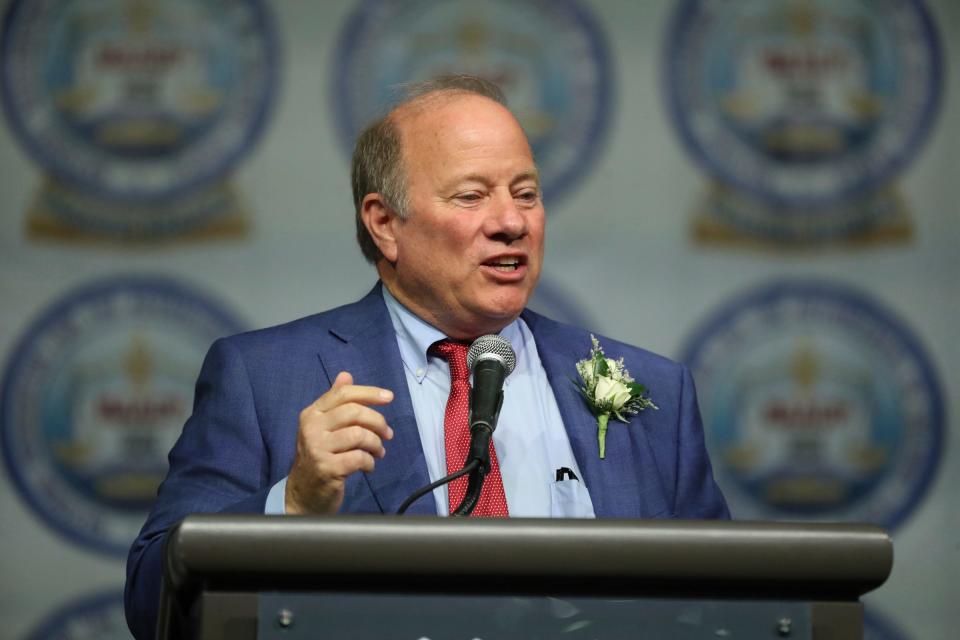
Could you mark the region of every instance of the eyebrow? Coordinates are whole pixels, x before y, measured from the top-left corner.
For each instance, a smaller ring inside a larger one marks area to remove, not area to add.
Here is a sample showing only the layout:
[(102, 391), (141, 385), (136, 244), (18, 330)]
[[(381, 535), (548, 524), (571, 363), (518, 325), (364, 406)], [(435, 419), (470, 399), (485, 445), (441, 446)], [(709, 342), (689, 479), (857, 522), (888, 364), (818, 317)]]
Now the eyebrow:
[(528, 180), (532, 180), (536, 182), (539, 188), (540, 183), (539, 178), (539, 173), (535, 168), (535, 170), (528, 172), (523, 173), (515, 177), (511, 182), (511, 186), (524, 181)]
[[(521, 182), (529, 180), (535, 181), (538, 187), (540, 186), (539, 173), (536, 169), (516, 175), (510, 182), (511, 187)], [(487, 184), (489, 181), (487, 177), (480, 174), (469, 174), (459, 177), (451, 181), (450, 187), (465, 182), (477, 182)]]

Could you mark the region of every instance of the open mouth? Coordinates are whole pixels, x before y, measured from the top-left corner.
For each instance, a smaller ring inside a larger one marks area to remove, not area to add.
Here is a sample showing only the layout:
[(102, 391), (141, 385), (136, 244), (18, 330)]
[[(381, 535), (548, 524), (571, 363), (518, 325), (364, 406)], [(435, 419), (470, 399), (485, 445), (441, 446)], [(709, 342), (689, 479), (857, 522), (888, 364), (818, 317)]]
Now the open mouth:
[(490, 260), (482, 264), (501, 272), (513, 272), (519, 269), (523, 262), (519, 257), (503, 257)]

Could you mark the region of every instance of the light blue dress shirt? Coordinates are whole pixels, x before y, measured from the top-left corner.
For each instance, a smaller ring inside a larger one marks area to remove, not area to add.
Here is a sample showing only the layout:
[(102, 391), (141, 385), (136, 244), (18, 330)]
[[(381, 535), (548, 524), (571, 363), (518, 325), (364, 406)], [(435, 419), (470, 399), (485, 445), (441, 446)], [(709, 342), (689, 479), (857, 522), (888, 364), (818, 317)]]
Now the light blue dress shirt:
[[(511, 517), (595, 517), (593, 507), (572, 451), (553, 392), (541, 363), (533, 336), (524, 322), (518, 318), (499, 333), (512, 344), (517, 357), (516, 369), (505, 380), (503, 405), (493, 437)], [(434, 342), (447, 338), (444, 334), (415, 315), (396, 300), (384, 285), (383, 296), (395, 331), (428, 471), (432, 482), (447, 475), (444, 441), (444, 414), (450, 387), (449, 366), (443, 359), (428, 355), (427, 350)], [(284, 514), (285, 478), (272, 488), (267, 497), (265, 514)], [(448, 515), (448, 493), (446, 484), (433, 492), (438, 515)], [(563, 468), (571, 469), (576, 479), (565, 473), (562, 480), (557, 480), (557, 471)]]

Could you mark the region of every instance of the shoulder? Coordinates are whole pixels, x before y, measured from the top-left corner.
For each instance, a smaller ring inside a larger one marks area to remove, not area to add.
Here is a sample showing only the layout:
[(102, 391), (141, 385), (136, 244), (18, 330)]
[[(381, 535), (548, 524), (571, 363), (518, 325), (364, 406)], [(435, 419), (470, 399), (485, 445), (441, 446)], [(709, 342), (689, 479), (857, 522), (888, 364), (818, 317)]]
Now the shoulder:
[(565, 353), (570, 357), (578, 360), (588, 357), (591, 346), (591, 335), (597, 338), (607, 357), (616, 359), (623, 357), (628, 367), (642, 368), (658, 375), (681, 375), (685, 369), (683, 365), (656, 353), (606, 336), (586, 329), (553, 320), (529, 310), (524, 311), (522, 316), (538, 344), (547, 346), (551, 349)]
[(361, 300), (281, 324), (228, 336), (217, 340), (211, 350), (221, 350), (238, 353), (245, 357), (275, 356), (291, 350), (314, 354), (329, 340), (346, 340), (373, 325), (389, 324), (389, 316), (384, 305), (378, 284)]

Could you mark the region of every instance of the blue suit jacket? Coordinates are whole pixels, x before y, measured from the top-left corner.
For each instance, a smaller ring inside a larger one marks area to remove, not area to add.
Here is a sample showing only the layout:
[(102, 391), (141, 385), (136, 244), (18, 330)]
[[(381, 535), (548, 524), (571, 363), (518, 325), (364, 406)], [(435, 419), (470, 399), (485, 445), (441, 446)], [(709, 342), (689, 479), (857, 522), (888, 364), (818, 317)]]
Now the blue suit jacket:
[[(394, 390), (394, 402), (380, 409), (395, 433), (373, 474), (357, 473), (347, 479), (342, 512), (393, 513), (410, 493), (430, 482), (395, 334), (378, 285), (361, 301), (276, 327), (218, 340), (209, 350), (197, 383), (193, 413), (169, 456), (170, 472), (158, 491), (157, 501), (128, 557), (125, 602), (128, 621), (137, 638), (153, 638), (161, 578), (163, 535), (185, 515), (200, 512), (262, 513), (269, 488), (288, 474), (293, 459), (300, 411), (328, 389), (339, 371), (351, 371), (356, 383)], [(606, 459), (599, 459), (596, 421), (572, 381), (576, 376), (575, 363), (589, 354), (589, 333), (525, 310), (522, 316), (533, 334), (597, 517), (648, 518), (729, 518), (726, 504), (711, 474), (691, 375), (685, 367), (643, 350), (605, 338), (601, 340), (608, 357), (624, 357), (628, 370), (647, 387), (658, 408), (632, 417), (630, 425), (612, 423), (606, 437)], [(408, 513), (436, 514), (434, 500), (427, 498), (414, 503)]]

